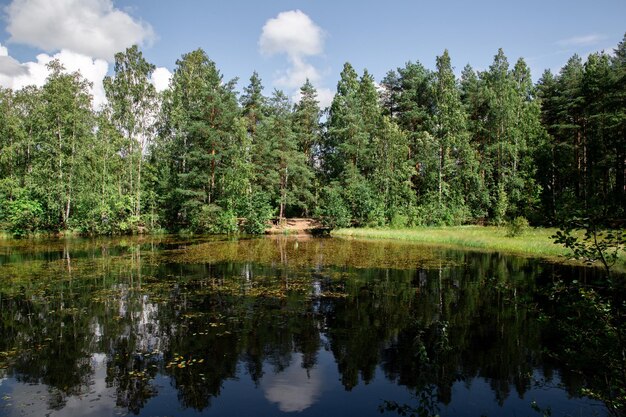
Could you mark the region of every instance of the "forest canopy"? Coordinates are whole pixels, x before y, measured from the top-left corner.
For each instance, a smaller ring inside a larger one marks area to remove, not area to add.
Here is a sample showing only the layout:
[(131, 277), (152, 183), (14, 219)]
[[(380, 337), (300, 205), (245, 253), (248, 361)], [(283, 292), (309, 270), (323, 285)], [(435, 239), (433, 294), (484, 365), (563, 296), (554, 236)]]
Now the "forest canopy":
[(415, 61), (389, 71), (379, 84), (367, 70), (359, 74), (349, 62), (344, 65), (331, 106), (320, 110), (315, 87), (306, 81), (295, 104), (279, 89), (267, 96), (256, 71), (240, 94), (236, 89), (236, 80), (224, 80), (215, 62), (201, 49), (181, 55), (167, 89), (159, 94), (149, 80), (156, 66), (146, 61), (137, 45), (115, 55), (114, 72), (104, 80), (107, 103), (94, 110), (88, 82), (78, 73), (68, 73), (57, 60), (49, 63), (49, 75), (43, 88), (31, 86), (16, 91), (0, 88), (0, 228), (14, 235), (71, 231), (87, 234), (117, 234), (165, 230), (201, 233), (260, 233), (270, 217), (317, 217), (327, 226), (382, 226), (455, 225), (471, 223), (502, 223), (521, 216), (538, 225), (554, 225), (580, 211), (614, 219), (623, 219), (626, 213), (626, 37), (613, 51), (571, 57), (557, 75), (546, 70), (535, 84), (523, 58), (511, 64), (500, 49), (488, 70), (477, 71), (467, 64), (457, 79), (447, 50), (436, 58), (434, 71)]

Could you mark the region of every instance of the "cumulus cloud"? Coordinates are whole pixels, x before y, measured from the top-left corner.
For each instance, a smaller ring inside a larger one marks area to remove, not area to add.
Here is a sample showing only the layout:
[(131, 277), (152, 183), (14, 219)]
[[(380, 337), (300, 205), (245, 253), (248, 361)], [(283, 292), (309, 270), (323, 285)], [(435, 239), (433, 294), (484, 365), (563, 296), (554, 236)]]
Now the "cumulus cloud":
[(155, 87), (158, 93), (167, 89), (168, 89), (170, 80), (172, 76), (172, 74), (167, 68), (163, 67), (159, 67), (154, 70), (150, 81)]
[(262, 52), (267, 55), (271, 55), (285, 53), (291, 57), (318, 55), (323, 52), (323, 43), (324, 33), (321, 28), (314, 23), (306, 14), (299, 10), (280, 12), (277, 17), (268, 20), (263, 27), (259, 45)]
[(595, 45), (606, 38), (606, 35), (596, 34), (588, 34), (590, 35), (579, 36), (563, 39), (556, 43), (562, 46), (586, 46)]
[[(103, 85), (103, 78), (107, 73), (109, 66), (107, 62), (101, 59), (94, 59), (88, 56), (67, 50), (63, 50), (53, 55), (43, 53), (36, 56), (36, 61), (27, 62), (22, 64), (8, 55), (6, 48), (0, 47), (0, 85), (17, 90), (29, 85), (34, 85), (40, 87), (44, 85), (49, 73), (47, 66), (52, 60), (56, 59), (60, 61), (68, 72), (80, 72), (81, 75), (92, 84), (90, 93), (92, 94), (94, 107), (98, 109), (106, 100)], [(2, 61), (6, 59), (11, 61), (11, 65), (19, 67), (20, 71), (4, 71)]]
[(328, 89), (319, 87), (323, 77), (318, 68), (307, 61), (307, 57), (316, 56), (323, 54), (324, 48), (325, 32), (317, 25), (306, 14), (299, 10), (280, 12), (276, 17), (270, 19), (264, 24), (259, 41), (260, 52), (266, 56), (282, 54), (286, 55), (289, 65), (285, 71), (279, 73), (274, 83), (277, 87), (289, 90), (293, 93), (292, 97), (295, 101), (299, 101), (299, 88), (308, 80), (318, 88), (318, 97), (321, 108), (329, 105), (334, 94)]
[(8, 49), (0, 44), (0, 74), (8, 77), (12, 77), (25, 74), (28, 72), (28, 69), (23, 66), (16, 60), (8, 55)]
[(275, 85), (282, 88), (294, 89), (302, 86), (306, 81), (308, 79), (314, 84), (318, 83), (321, 77), (319, 71), (312, 65), (299, 58), (295, 58), (291, 60), (291, 65), (279, 78), (275, 80)]
[(335, 93), (333, 90), (326, 88), (322, 88), (318, 89), (318, 96), (319, 104), (322, 109), (330, 106), (335, 95)]
[(22, 43), (39, 48), (50, 53), (62, 50), (70, 50), (80, 54), (112, 62), (114, 54), (134, 44), (142, 44), (154, 40), (154, 32), (149, 24), (135, 19), (128, 14), (114, 7), (111, 0), (15, 0), (5, 8), (8, 23), (6, 29), (10, 36), (10, 42)]
[[(97, 59), (67, 50), (63, 50), (53, 55), (43, 53), (38, 55), (35, 61), (21, 63), (9, 56), (6, 47), (0, 46), (0, 86), (17, 90), (32, 85), (39, 87), (44, 85), (49, 74), (47, 66), (52, 60), (59, 60), (68, 73), (79, 72), (81, 76), (91, 83), (90, 93), (93, 97), (93, 106), (97, 109), (107, 102), (103, 84), (103, 80), (109, 69), (109, 65), (105, 60)], [(159, 92), (168, 88), (172, 73), (166, 68), (158, 66), (153, 73), (150, 81)]]

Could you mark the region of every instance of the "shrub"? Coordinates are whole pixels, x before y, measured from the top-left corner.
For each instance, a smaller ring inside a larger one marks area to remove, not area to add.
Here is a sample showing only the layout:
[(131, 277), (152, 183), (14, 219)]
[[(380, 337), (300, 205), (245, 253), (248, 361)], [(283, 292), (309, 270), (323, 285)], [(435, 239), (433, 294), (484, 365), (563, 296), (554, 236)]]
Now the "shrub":
[(272, 206), (268, 203), (266, 194), (260, 193), (254, 193), (249, 197), (243, 212), (244, 222), (242, 228), (244, 233), (251, 234), (262, 234), (266, 230), (268, 221), (272, 217), (273, 213)]
[(332, 229), (336, 228), (347, 227), (350, 225), (351, 217), (350, 212), (340, 192), (336, 186), (330, 186), (323, 189), (321, 195), (321, 201), (316, 214), (323, 226)]
[(529, 222), (525, 217), (519, 216), (507, 224), (507, 231), (506, 236), (511, 237), (517, 237), (523, 235), (529, 228)]
[(38, 229), (43, 215), (43, 210), (39, 202), (26, 198), (22, 198), (8, 203), (6, 219), (8, 231), (16, 237), (21, 237), (29, 235)]
[(228, 210), (223, 210), (220, 206), (213, 204), (203, 204), (196, 209), (192, 214), (190, 224), (191, 230), (195, 233), (222, 234), (228, 234), (235, 233), (238, 231), (236, 218), (232, 211)]
[(463, 224), (467, 222), (471, 214), (468, 208), (462, 203), (454, 204), (456, 203), (441, 204), (431, 195), (425, 199), (425, 203), (417, 207), (414, 211), (411, 223), (418, 226), (454, 226)]
[(405, 215), (399, 214), (394, 214), (391, 219), (389, 226), (393, 229), (401, 229), (407, 227), (409, 223), (409, 217)]

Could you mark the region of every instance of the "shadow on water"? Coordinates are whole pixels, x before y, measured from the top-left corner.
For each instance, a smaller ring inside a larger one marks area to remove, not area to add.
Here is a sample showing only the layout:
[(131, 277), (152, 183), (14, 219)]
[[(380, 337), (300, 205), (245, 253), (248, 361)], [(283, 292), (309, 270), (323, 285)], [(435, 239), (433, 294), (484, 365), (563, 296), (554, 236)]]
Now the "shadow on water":
[(166, 238), (53, 242), (14, 247), (3, 243), (0, 272), (0, 415), (98, 415), (124, 414), (153, 415), (277, 415), (294, 411), (307, 415), (447, 415), (541, 415), (549, 410), (556, 415), (607, 415), (603, 403), (580, 395), (595, 378), (561, 363), (550, 353), (556, 342), (542, 312), (550, 301), (541, 290), (564, 277), (594, 281), (595, 270), (556, 265), (527, 258), (437, 249), (407, 243), (350, 241), (331, 239), (260, 238), (235, 241), (195, 240)]

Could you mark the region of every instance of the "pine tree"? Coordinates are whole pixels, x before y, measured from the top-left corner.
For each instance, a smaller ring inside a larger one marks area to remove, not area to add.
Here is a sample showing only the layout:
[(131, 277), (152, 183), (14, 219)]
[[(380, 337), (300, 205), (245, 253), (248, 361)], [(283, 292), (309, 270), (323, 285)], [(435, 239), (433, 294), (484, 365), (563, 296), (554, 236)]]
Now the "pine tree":
[(401, 79), (398, 72), (392, 70), (387, 72), (381, 83), (382, 90), (380, 94), (381, 105), (383, 109), (383, 113), (393, 119), (397, 117), (400, 110), (399, 102), (402, 89)]
[(241, 97), (240, 101), (242, 108), (242, 113), (246, 120), (247, 130), (251, 137), (255, 137), (258, 124), (260, 123), (267, 111), (266, 106), (267, 99), (263, 96), (263, 87), (262, 82), (257, 72), (255, 70), (250, 78), (250, 83), (244, 88), (244, 92)]
[(320, 118), (321, 114), (317, 97), (317, 91), (307, 78), (305, 83), (300, 90), (300, 101), (295, 105), (294, 114), (294, 128), (297, 138), (298, 148), (305, 156), (309, 166), (314, 171), (320, 162), (321, 132)]
[[(203, 50), (199, 49), (182, 56), (178, 61), (171, 83), (171, 89), (164, 97), (163, 126), (161, 130), (161, 144), (166, 150), (169, 162), (169, 193), (167, 206), (169, 222), (177, 227), (187, 227), (197, 214), (208, 211), (204, 206), (218, 205), (225, 192), (224, 173), (229, 170), (226, 154), (241, 141), (241, 131), (238, 117), (239, 113), (236, 97), (233, 91), (234, 81), (225, 84), (214, 62), (209, 59)], [(224, 216), (235, 215), (231, 213)]]
[(254, 152), (258, 158), (258, 162), (255, 167), (257, 171), (256, 181), (261, 185), (262, 191), (270, 196), (278, 210), (279, 219), (286, 217), (287, 213), (302, 212), (309, 208), (313, 197), (311, 191), (313, 175), (304, 152), (300, 151), (298, 147), (297, 135), (294, 131), (293, 118), (291, 111), (291, 104), (282, 91), (275, 91), (270, 100), (268, 117), (263, 121), (259, 128), (259, 139), (258, 144)]
[(345, 63), (337, 86), (337, 90), (330, 107), (327, 123), (327, 133), (323, 147), (324, 165), (325, 174), (329, 178), (338, 178), (344, 170), (346, 161), (357, 165), (357, 156), (351, 144), (355, 141), (355, 137), (359, 132), (358, 97), (359, 84), (358, 75), (354, 69), (349, 63)]

